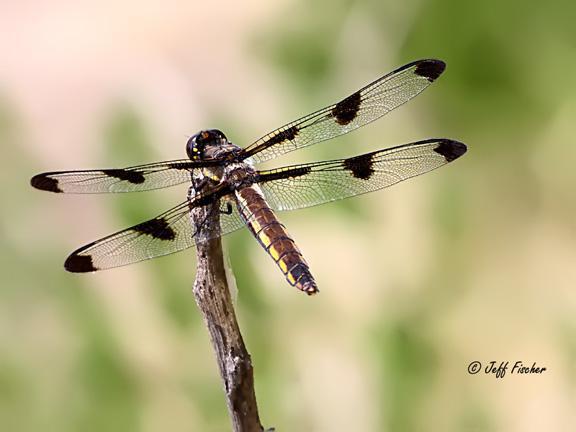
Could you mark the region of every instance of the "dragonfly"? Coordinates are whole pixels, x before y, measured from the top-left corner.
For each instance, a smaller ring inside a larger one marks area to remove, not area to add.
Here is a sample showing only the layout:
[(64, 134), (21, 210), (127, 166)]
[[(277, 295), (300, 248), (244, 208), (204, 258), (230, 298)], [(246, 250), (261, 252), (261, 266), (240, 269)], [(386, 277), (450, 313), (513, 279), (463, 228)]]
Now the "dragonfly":
[[(235, 145), (218, 129), (203, 130), (190, 137), (186, 144), (187, 159), (172, 160), (117, 169), (106, 169), (46, 172), (32, 177), (31, 184), (34, 188), (55, 193), (113, 193), (145, 191), (186, 183), (190, 184), (186, 201), (154, 218), (87, 244), (71, 253), (64, 263), (65, 270), (77, 273), (92, 272), (126, 265), (187, 249), (198, 243), (221, 236), (246, 227), (278, 266), (289, 284), (310, 295), (319, 291), (309, 266), (293, 238), (276, 216), (276, 212), (299, 209), (379, 190), (435, 169), (456, 160), (466, 152), (467, 146), (459, 141), (443, 138), (426, 139), (347, 158), (300, 164), (265, 170), (257, 170), (254, 165), (270, 160), (286, 153), (346, 134), (383, 116), (422, 92), (445, 71), (445, 62), (434, 59), (422, 59), (405, 65), (383, 76), (342, 100), (289, 123), (265, 135), (244, 148)], [(216, 208), (219, 213), (218, 229), (207, 231), (198, 229), (190, 218), (191, 211), (202, 208)]]

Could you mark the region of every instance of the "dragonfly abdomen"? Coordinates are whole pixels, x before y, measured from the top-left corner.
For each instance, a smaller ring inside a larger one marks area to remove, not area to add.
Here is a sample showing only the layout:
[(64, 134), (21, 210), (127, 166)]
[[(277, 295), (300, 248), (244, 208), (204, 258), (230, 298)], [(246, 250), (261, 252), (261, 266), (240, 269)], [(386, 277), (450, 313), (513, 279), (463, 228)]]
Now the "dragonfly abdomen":
[(280, 268), (290, 285), (294, 286), (310, 295), (318, 292), (318, 288), (307, 264), (300, 251), (282, 223), (278, 219), (263, 197), (259, 190), (253, 186), (249, 186), (236, 191), (238, 210), (252, 233)]

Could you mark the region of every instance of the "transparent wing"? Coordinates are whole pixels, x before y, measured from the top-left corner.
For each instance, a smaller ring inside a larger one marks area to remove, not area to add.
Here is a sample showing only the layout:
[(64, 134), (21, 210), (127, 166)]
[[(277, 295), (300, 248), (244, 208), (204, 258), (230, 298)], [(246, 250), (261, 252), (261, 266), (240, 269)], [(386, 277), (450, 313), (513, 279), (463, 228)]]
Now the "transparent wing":
[[(187, 201), (150, 220), (110, 235), (80, 248), (73, 252), (66, 260), (65, 267), (69, 272), (89, 272), (122, 266), (157, 257), (177, 252), (194, 246), (196, 241), (196, 234), (190, 220), (190, 209), (191, 203)], [(212, 238), (230, 233), (243, 227), (244, 223), (234, 205), (221, 206), (220, 223), (220, 231), (204, 237), (199, 241), (205, 241)], [(225, 196), (222, 200), (233, 199)]]
[(455, 160), (466, 152), (466, 146), (459, 142), (446, 139), (430, 139), (374, 152), (350, 158), (291, 166), (274, 170), (260, 171), (258, 183), (262, 190), (270, 207), (276, 210), (290, 210), (312, 206), (369, 192), (388, 187), (406, 179), (428, 172)]
[(403, 104), (427, 88), (445, 70), (445, 63), (439, 60), (425, 59), (408, 64), (382, 77), (339, 102), (285, 125), (261, 138), (246, 148), (244, 153), (245, 157), (252, 157), (255, 162), (262, 162), (291, 151), (342, 135), (369, 123), (377, 119)]
[(36, 175), (31, 180), (31, 185), (38, 189), (58, 193), (106, 193), (142, 191), (162, 188), (186, 182), (190, 182), (192, 170), (198, 167), (198, 163), (183, 159), (142, 165), (120, 169), (109, 169), (49, 172)]

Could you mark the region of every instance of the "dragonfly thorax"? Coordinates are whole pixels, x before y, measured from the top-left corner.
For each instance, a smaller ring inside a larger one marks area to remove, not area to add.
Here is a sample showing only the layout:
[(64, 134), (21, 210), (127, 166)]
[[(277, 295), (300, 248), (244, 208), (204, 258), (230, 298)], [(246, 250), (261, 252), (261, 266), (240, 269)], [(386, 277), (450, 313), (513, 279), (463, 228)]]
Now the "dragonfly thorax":
[(241, 148), (230, 142), (224, 134), (220, 130), (214, 129), (209, 130), (203, 130), (194, 135), (187, 141), (186, 148), (187, 154), (190, 159), (194, 161), (217, 159), (230, 159), (241, 151)]
[(237, 190), (243, 187), (250, 186), (257, 181), (257, 175), (256, 171), (253, 166), (247, 163), (234, 163), (227, 167), (224, 174), (223, 181), (229, 184), (232, 190)]

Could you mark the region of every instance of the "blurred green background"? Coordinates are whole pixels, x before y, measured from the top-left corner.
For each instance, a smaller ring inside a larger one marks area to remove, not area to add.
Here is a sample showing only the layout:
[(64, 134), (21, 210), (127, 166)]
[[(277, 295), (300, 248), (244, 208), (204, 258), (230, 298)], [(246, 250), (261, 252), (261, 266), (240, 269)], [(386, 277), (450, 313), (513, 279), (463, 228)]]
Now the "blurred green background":
[[(576, 3), (563, 0), (546, 2), (425, 0), (419, 1), (282, 0), (277, 2), (89, 1), (0, 2), (0, 127), (1, 157), (0, 431), (222, 431), (230, 428), (213, 352), (191, 293), (195, 267), (193, 251), (93, 275), (68, 275), (61, 265), (69, 252), (85, 243), (158, 214), (184, 199), (186, 188), (119, 196), (56, 196), (31, 189), (28, 178), (41, 171), (124, 166), (183, 157), (186, 138), (200, 129), (218, 127), (241, 147), (279, 125), (335, 101), (398, 66), (420, 58), (440, 58), (448, 64), (445, 74), (422, 95), (375, 124), (344, 137), (275, 160), (276, 165), (348, 156), (430, 137), (449, 137), (468, 143), (469, 153), (451, 165), (388, 190), (347, 201), (280, 215), (306, 256), (322, 292), (312, 299), (289, 287), (275, 265), (246, 231), (233, 234), (225, 239), (237, 285), (237, 312), (254, 363), (257, 395), (262, 422), (281, 431), (576, 431), (576, 224), (574, 120), (576, 116)], [(535, 363), (548, 369), (542, 375), (468, 375), (467, 366), (473, 360)]]

